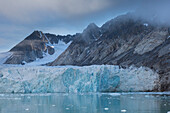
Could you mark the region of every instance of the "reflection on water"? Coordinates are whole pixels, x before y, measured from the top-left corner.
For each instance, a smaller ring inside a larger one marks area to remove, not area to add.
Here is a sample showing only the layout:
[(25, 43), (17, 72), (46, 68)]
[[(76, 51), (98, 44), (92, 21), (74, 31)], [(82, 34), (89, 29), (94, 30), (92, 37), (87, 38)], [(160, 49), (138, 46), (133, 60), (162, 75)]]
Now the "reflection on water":
[(167, 113), (170, 109), (170, 95), (146, 94), (133, 93), (133, 94), (128, 93), (126, 94), (113, 93), (105, 94), (97, 93), (99, 94), (33, 94), (29, 95), (19, 94), (0, 94), (0, 113), (119, 113), (123, 112), (130, 113)]

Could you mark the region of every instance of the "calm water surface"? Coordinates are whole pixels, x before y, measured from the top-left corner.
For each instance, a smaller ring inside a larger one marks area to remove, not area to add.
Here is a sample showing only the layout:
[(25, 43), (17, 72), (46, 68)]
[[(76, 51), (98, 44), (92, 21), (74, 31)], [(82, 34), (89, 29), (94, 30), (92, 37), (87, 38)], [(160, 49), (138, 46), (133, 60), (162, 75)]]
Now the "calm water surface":
[(61, 94), (0, 94), (0, 113), (124, 113), (168, 113), (169, 110), (170, 112), (170, 93), (162, 94), (158, 93), (154, 94), (146, 93), (110, 93), (104, 94), (106, 93), (84, 94), (63, 94), (59, 93)]

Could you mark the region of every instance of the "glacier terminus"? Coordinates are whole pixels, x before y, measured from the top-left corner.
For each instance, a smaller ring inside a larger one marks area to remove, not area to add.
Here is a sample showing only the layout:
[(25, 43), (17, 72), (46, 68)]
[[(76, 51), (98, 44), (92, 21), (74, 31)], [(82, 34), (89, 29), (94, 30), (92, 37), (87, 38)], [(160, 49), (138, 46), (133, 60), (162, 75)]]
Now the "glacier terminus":
[(131, 67), (125, 69), (118, 67), (120, 66), (106, 65), (93, 65), (91, 66), (85, 66), (81, 67), (77, 66), (51, 66), (53, 67), (45, 66), (14, 66), (10, 67), (6, 66), (0, 67), (0, 93), (72, 93), (95, 92), (127, 92), (131, 91), (135, 92), (140, 91), (155, 91), (159, 90), (160, 85), (159, 80), (159, 75), (155, 72), (148, 68), (144, 67), (136, 68), (131, 66)]

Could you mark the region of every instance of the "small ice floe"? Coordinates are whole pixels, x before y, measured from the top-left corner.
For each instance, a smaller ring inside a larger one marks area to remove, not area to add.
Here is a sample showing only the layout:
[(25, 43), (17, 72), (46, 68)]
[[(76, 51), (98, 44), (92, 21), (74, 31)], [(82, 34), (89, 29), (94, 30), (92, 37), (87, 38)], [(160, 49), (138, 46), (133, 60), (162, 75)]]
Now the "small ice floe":
[(104, 110), (109, 110), (109, 108), (104, 108)]
[(120, 96), (122, 94), (118, 93), (108, 93), (108, 95), (113, 96)]
[(14, 100), (21, 100), (21, 98), (14, 98)]
[(148, 96), (150, 95), (145, 95), (146, 98), (150, 97)]
[(159, 96), (161, 95), (156, 95), (157, 98), (161, 97)]
[(1, 97), (2, 95), (2, 97), (6, 95), (4, 94), (0, 94)]
[(29, 111), (29, 108), (24, 109), (27, 111)]
[(69, 108), (66, 108), (66, 110), (69, 110)]
[(52, 105), (54, 107), (57, 105)]
[(166, 112), (169, 113), (170, 113), (170, 111)]
[(30, 99), (32, 97), (29, 96), (26, 98)]
[(130, 98), (133, 99), (135, 98), (131, 96)]
[(148, 25), (148, 23), (146, 23), (142, 24), (147, 27)]
[(124, 109), (122, 110), (121, 111), (121, 112), (125, 112), (128, 111)]

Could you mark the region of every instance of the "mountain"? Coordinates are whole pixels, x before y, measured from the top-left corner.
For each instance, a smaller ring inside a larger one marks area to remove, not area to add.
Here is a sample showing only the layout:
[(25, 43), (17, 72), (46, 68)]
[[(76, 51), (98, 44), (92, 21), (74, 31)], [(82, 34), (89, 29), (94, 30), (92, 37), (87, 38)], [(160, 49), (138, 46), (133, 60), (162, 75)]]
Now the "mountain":
[[(32, 34), (25, 38), (25, 39), (10, 50), (10, 51), (8, 52), (13, 54), (6, 60), (5, 64), (24, 64), (34, 62), (33, 64), (39, 64), (48, 63), (51, 61), (51, 62), (57, 58), (68, 46), (70, 41), (72, 40), (72, 36), (71, 35), (63, 36), (57, 35), (59, 36), (57, 36), (53, 34), (48, 34), (50, 33), (45, 34), (40, 31), (34, 31)], [(52, 60), (50, 60), (51, 58)], [(38, 63), (37, 61), (38, 59)]]
[(55, 61), (50, 64), (51, 66), (62, 65), (77, 65), (81, 66), (88, 65), (100, 65), (105, 64), (114, 65), (118, 65), (124, 68), (128, 67), (132, 65), (139, 67), (143, 66), (148, 67), (160, 74), (161, 90), (170, 90), (170, 76), (169, 78), (170, 72), (170, 28), (165, 25), (158, 25), (148, 21), (138, 18), (134, 18), (130, 15), (123, 15), (111, 20), (107, 22), (100, 28), (93, 24), (89, 26), (80, 34), (75, 38), (71, 44)]

